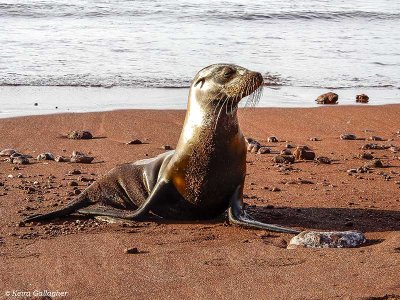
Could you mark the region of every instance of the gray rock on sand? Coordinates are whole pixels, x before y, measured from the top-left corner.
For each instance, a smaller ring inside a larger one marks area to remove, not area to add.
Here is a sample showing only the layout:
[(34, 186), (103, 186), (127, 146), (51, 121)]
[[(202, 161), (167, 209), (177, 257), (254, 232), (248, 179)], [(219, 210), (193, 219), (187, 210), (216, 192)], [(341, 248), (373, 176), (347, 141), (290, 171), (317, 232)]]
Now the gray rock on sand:
[(271, 153), (271, 148), (267, 147), (260, 147), (257, 152), (257, 154), (267, 154)]
[(88, 156), (82, 152), (74, 151), (72, 154), (70, 161), (70, 162), (75, 163), (79, 163), (90, 164), (94, 159), (94, 157)]
[(396, 146), (391, 146), (389, 149), (391, 152), (396, 153), (400, 151), (400, 148)]
[(363, 167), (348, 169), (347, 172), (348, 174), (359, 173), (368, 173), (370, 172), (370, 168), (366, 166), (363, 166)]
[(356, 95), (356, 102), (359, 103), (368, 103), (369, 101), (369, 97), (365, 94), (359, 94), (361, 95)]
[(260, 148), (261, 148), (261, 144), (257, 141), (255, 139), (246, 137), (245, 139), (247, 146), (247, 151), (253, 153), (257, 153)]
[(357, 156), (361, 159), (370, 160), (374, 158), (372, 154), (369, 152), (364, 152), (358, 155), (360, 156)]
[(4, 150), (0, 151), (0, 157), (9, 157), (13, 154), (18, 152), (14, 149), (2, 149)]
[(352, 134), (341, 134), (340, 137), (341, 140), (355, 140), (357, 139), (356, 135)]
[(75, 163), (79, 163), (90, 164), (94, 159), (94, 157), (86, 156), (73, 156), (72, 158), (71, 156), (70, 162)]
[(284, 149), (282, 150), (281, 150), (280, 154), (285, 155), (292, 155), (292, 151), (289, 149)]
[(259, 145), (259, 142), (254, 139), (250, 137), (245, 137), (245, 140), (247, 144), (254, 143), (258, 143)]
[(132, 145), (143, 144), (143, 143), (142, 141), (138, 139), (133, 139), (135, 140), (132, 140), (126, 143), (128, 145)]
[(125, 248), (124, 251), (125, 254), (138, 254), (139, 252), (138, 248), (134, 247), (132, 248)]
[(67, 134), (67, 138), (72, 139), (92, 139), (93, 137), (93, 136), (89, 131), (77, 130), (75, 131), (73, 131)]
[(51, 153), (42, 153), (37, 156), (37, 160), (55, 160), (55, 158), (53, 154)]
[(308, 139), (311, 141), (321, 141), (321, 139), (317, 137), (312, 137)]
[(28, 158), (26, 156), (20, 155), (22, 156), (17, 156), (10, 159), (10, 162), (14, 164), (18, 164), (25, 165), (30, 163)]
[(68, 157), (60, 156), (56, 156), (54, 160), (57, 162), (70, 162), (71, 159)]
[(331, 164), (331, 159), (327, 157), (323, 156), (320, 156), (316, 158), (315, 161), (320, 164)]
[(328, 93), (323, 94), (318, 97), (315, 101), (319, 104), (337, 104), (338, 98), (339, 98), (337, 94), (332, 92), (328, 92)]
[(304, 231), (292, 238), (290, 242), (287, 247), (288, 249), (305, 248), (352, 248), (357, 247), (365, 243), (366, 239), (363, 233), (355, 231), (341, 231), (326, 232), (308, 231)]
[(272, 158), (272, 160), (273, 162), (278, 163), (291, 164), (295, 162), (295, 156), (291, 155), (277, 155)]
[(295, 147), (291, 144), (289, 143), (285, 145), (285, 148), (290, 149)]
[(383, 141), (385, 140), (381, 137), (377, 136), (372, 136), (368, 138), (368, 140), (375, 141)]
[(370, 144), (366, 144), (361, 147), (362, 150), (383, 150), (387, 149), (391, 147), (391, 145), (380, 145), (372, 143), (368, 143)]
[(270, 143), (275, 143), (279, 142), (278, 138), (274, 136), (271, 136), (267, 138), (267, 141)]
[(296, 160), (314, 160), (316, 156), (315, 152), (313, 151), (309, 148), (305, 146), (298, 146), (293, 153), (294, 157), (295, 155)]
[(370, 168), (383, 168), (384, 166), (381, 160), (379, 159), (375, 159), (370, 163), (366, 164), (365, 167)]

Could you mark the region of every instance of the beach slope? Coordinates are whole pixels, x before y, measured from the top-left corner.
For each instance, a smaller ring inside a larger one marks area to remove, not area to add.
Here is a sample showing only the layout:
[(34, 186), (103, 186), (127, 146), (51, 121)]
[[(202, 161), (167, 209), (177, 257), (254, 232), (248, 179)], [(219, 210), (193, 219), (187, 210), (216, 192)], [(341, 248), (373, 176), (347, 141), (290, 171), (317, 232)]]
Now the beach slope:
[[(0, 149), (12, 148), (35, 157), (44, 152), (67, 156), (78, 150), (96, 158), (90, 165), (31, 160), (31, 164), (20, 166), (0, 161), (0, 299), (9, 299), (5, 292), (32, 292), (40, 290), (67, 292), (67, 296), (52, 299), (390, 299), (386, 295), (400, 298), (400, 154), (389, 150), (367, 150), (384, 164), (384, 168), (372, 167), (368, 173), (348, 173), (349, 169), (361, 167), (372, 162), (358, 157), (362, 146), (369, 143), (400, 146), (400, 105), (380, 106), (341, 106), (300, 109), (241, 109), (239, 113), (242, 132), (272, 149), (272, 154), (248, 154), (245, 200), (254, 216), (266, 222), (303, 229), (328, 230), (360, 230), (366, 234), (368, 242), (365, 246), (353, 249), (285, 249), (291, 235), (228, 226), (224, 218), (207, 222), (180, 222), (161, 220), (123, 224), (110, 224), (77, 216), (38, 225), (17, 226), (24, 216), (54, 209), (66, 203), (77, 193), (116, 165), (154, 156), (163, 152), (162, 145), (176, 146), (184, 118), (185, 111), (128, 110), (107, 112), (23, 117), (0, 120)], [(311, 161), (299, 161), (289, 166), (274, 164), (271, 159), (288, 145), (308, 145), (317, 155), (331, 158), (332, 164), (318, 164)], [(90, 130), (95, 138), (90, 140), (72, 140), (62, 137), (71, 130)], [(340, 140), (340, 134), (355, 133), (357, 140)], [(139, 254), (126, 254), (123, 249), (138, 247)], [(277, 136), (279, 143), (267, 143), (268, 136)], [(371, 136), (381, 137), (385, 141), (366, 141)], [(135, 139), (144, 141), (139, 145), (125, 143)]]

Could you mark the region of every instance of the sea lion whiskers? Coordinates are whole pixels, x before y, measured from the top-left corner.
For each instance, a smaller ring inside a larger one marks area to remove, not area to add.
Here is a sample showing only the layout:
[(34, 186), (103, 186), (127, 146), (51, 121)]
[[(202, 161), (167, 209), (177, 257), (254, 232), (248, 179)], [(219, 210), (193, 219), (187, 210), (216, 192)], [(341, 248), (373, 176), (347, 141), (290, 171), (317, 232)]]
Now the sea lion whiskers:
[[(247, 101), (246, 99), (245, 107), (255, 107), (260, 100), (262, 96), (263, 92), (263, 85), (260, 85), (259, 87), (254, 90), (251, 94), (247, 96)], [(253, 89), (256, 85), (254, 81), (253, 80), (252, 84)]]
[(249, 93), (249, 90), (254, 89), (253, 86), (254, 88), (255, 79), (253, 76), (251, 79), (251, 84), (249, 84), (247, 85), (246, 94), (245, 92), (247, 98), (245, 103), (245, 107), (247, 107), (249, 103), (251, 97), (251, 93)]
[[(212, 115), (214, 116), (216, 113), (220, 104), (222, 105), (224, 99), (226, 98), (223, 98), (227, 96), (225, 96), (223, 97), (219, 100), (217, 100), (217, 103), (214, 108), (213, 111)], [(215, 98), (214, 101), (216, 101)]]
[(227, 96), (226, 99), (223, 101), (220, 109), (215, 122), (214, 130), (216, 129), (220, 115), (223, 107), (226, 102), (227, 104), (227, 102), (229, 98)]

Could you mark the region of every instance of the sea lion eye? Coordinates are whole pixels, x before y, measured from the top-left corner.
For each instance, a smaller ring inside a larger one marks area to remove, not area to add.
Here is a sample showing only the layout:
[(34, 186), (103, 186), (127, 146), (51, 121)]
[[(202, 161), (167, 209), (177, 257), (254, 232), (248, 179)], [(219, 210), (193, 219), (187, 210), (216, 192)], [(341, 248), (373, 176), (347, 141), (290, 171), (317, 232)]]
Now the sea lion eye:
[(237, 72), (235, 71), (237, 70), (235, 70), (231, 68), (227, 68), (226, 70), (225, 68), (223, 75), (225, 78), (229, 78), (230, 77)]
[(205, 78), (201, 78), (198, 80), (197, 81), (194, 85), (195, 86), (196, 86), (200, 83), (201, 83), (200, 88), (200, 90), (203, 86), (205, 81)]

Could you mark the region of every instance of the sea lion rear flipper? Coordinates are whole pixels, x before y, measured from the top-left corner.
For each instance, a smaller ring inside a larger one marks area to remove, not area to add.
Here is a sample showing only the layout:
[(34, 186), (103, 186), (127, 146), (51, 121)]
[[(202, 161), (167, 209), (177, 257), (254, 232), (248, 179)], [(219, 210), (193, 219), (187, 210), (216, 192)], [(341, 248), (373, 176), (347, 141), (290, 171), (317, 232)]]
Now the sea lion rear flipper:
[(235, 191), (230, 200), (230, 206), (228, 210), (229, 222), (241, 226), (250, 228), (254, 228), (277, 232), (297, 234), (301, 232), (295, 229), (287, 228), (276, 225), (263, 223), (255, 220), (250, 216), (245, 211), (242, 206), (242, 187), (238, 186)]
[(64, 207), (55, 211), (50, 212), (46, 214), (37, 214), (26, 218), (21, 222), (25, 223), (34, 222), (45, 220), (48, 220), (65, 216), (71, 214), (84, 207), (90, 204), (90, 200), (87, 196), (86, 193), (82, 193), (72, 201), (69, 203)]
[(78, 212), (83, 214), (101, 216), (106, 216), (116, 218), (132, 220), (138, 220), (143, 218), (151, 210), (152, 206), (159, 202), (160, 199), (165, 198), (165, 193), (167, 189), (169, 184), (164, 180), (160, 180), (156, 185), (149, 196), (141, 206), (136, 210), (132, 212), (127, 210), (110, 207), (91, 207), (79, 209)]

